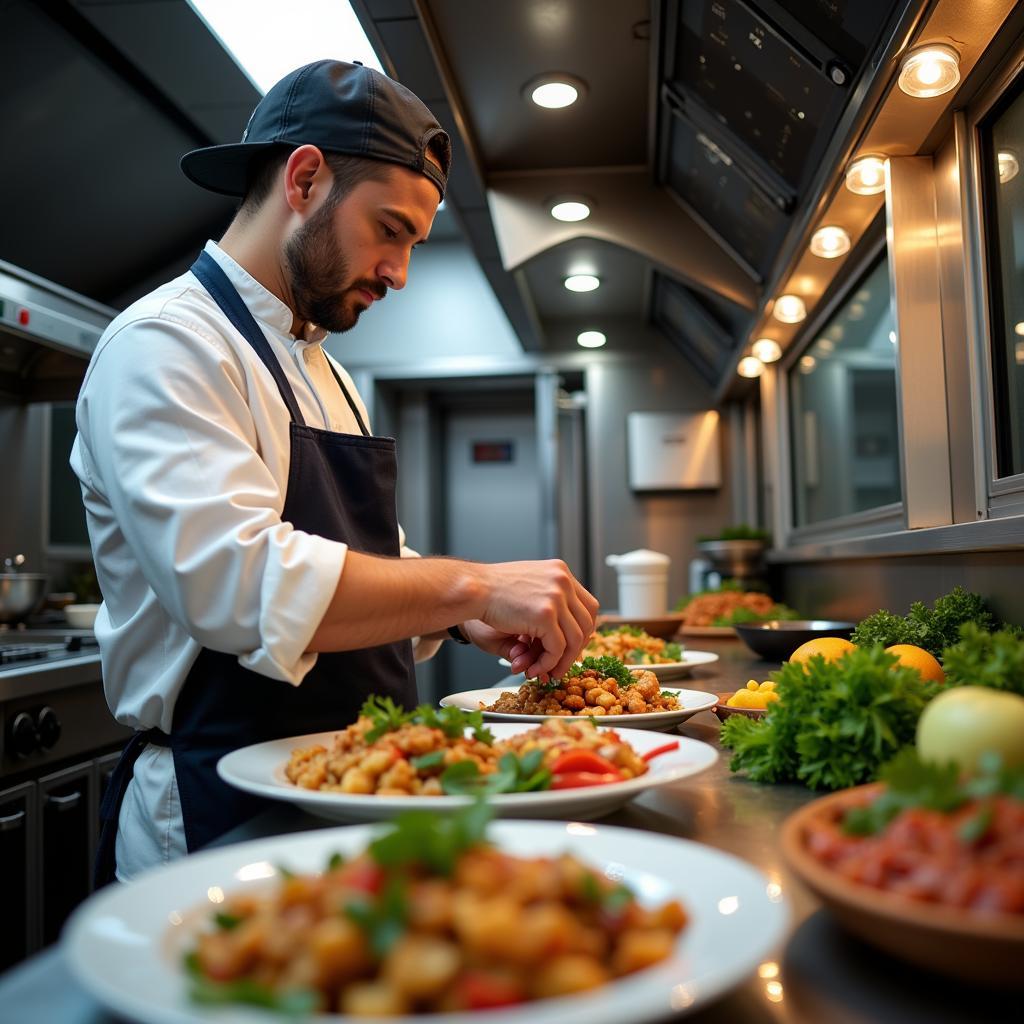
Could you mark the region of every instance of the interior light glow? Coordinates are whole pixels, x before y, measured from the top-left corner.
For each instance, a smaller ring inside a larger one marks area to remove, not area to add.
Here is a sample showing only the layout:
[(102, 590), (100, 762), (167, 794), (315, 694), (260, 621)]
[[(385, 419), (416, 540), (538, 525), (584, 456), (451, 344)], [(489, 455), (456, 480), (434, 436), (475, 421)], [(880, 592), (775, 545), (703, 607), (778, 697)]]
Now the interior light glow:
[(1024, 321), (1014, 324), (1014, 331), (1017, 335), (1024, 336)]
[(567, 198), (554, 201), (550, 208), (551, 216), (560, 221), (567, 222), (576, 222), (584, 220), (590, 216), (591, 210), (589, 203), (581, 199), (571, 199)]
[[(262, 94), (274, 84), (297, 67), (322, 59), (357, 61), (378, 71), (384, 71), (348, 0), (303, 0), (300, 18), (295, 15), (295, 4), (282, 0), (265, 0), (259, 6), (258, 16), (253, 16), (252, 5), (230, 0), (187, 0), (202, 21)], [(315, 31), (310, 31), (309, 25), (316, 25)]]
[(745, 378), (755, 378), (761, 375), (764, 370), (764, 364), (760, 359), (753, 355), (749, 355), (741, 359), (738, 364), (737, 369), (738, 374)]
[(1024, 342), (1015, 342), (1015, 361), (1017, 365), (1024, 365)]
[(607, 340), (605, 335), (598, 331), (583, 331), (577, 337), (577, 343), (581, 346), (587, 348), (598, 348), (604, 346)]
[(751, 346), (752, 355), (758, 359), (763, 363), (769, 363), (777, 361), (781, 356), (782, 352), (781, 347), (778, 342), (773, 339), (767, 338), (759, 338)]
[(802, 373), (809, 374), (814, 370), (817, 364), (817, 360), (812, 355), (806, 355), (800, 358), (799, 365)]
[(802, 322), (806, 316), (806, 305), (800, 296), (792, 294), (785, 294), (778, 297), (773, 308), (773, 316), (781, 322), (790, 324)]
[(847, 232), (841, 227), (829, 224), (818, 229), (811, 238), (810, 247), (811, 253), (822, 258), (837, 258), (847, 253), (851, 247), (851, 241)]
[(539, 84), (532, 84), (529, 88), (530, 97), (536, 105), (549, 109), (559, 109), (567, 107), (576, 102), (580, 94), (579, 88), (567, 81), (550, 81)]
[(867, 154), (852, 161), (846, 170), (845, 183), (848, 190), (859, 195), (873, 195), (883, 192), (885, 188), (886, 168), (886, 162), (883, 156), (872, 154)]
[(929, 44), (909, 51), (901, 62), (898, 80), (899, 88), (908, 95), (919, 98), (928, 98), (941, 95), (955, 88), (960, 80), (959, 64), (960, 56), (956, 50), (944, 44)]
[(784, 997), (784, 991), (781, 982), (774, 980), (766, 982), (765, 987), (766, 996), (771, 1002), (776, 1003), (781, 1002)]
[(890, 330), (888, 335), (889, 341), (893, 344), (897, 344), (897, 335), (895, 330)]
[(815, 349), (820, 353), (818, 354), (827, 356), (833, 353), (835, 348), (835, 344), (830, 338), (822, 337), (815, 343)]
[(589, 292), (597, 289), (600, 285), (600, 280), (597, 276), (589, 274), (576, 274), (565, 277), (564, 284), (565, 288), (574, 292)]
[(998, 173), (999, 183), (1004, 184), (1015, 178), (1020, 169), (1019, 161), (1016, 154), (1011, 150), (1000, 150), (997, 155)]
[(865, 307), (863, 303), (859, 302), (852, 302), (848, 308), (848, 315), (850, 320), (855, 321), (862, 319), (865, 313)]

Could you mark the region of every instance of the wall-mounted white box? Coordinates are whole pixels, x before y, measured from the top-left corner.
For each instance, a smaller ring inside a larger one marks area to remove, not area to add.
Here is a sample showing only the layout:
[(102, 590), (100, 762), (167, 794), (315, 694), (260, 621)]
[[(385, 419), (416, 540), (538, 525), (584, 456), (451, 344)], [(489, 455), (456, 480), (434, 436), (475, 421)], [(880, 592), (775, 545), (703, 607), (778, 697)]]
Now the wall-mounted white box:
[(716, 410), (687, 413), (628, 413), (627, 418), (627, 434), (629, 481), (632, 490), (710, 489), (721, 486), (720, 446), (718, 426), (720, 417)]

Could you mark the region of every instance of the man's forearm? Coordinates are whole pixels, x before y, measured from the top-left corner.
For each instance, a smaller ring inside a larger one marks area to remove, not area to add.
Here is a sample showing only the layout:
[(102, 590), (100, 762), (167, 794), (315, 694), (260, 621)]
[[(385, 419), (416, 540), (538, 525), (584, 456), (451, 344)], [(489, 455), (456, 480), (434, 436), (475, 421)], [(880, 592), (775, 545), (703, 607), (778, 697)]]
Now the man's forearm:
[(334, 596), (308, 647), (313, 652), (361, 649), (414, 636), (443, 635), (448, 626), (480, 616), (487, 599), (486, 566), (447, 558), (399, 559), (381, 558), (349, 550)]

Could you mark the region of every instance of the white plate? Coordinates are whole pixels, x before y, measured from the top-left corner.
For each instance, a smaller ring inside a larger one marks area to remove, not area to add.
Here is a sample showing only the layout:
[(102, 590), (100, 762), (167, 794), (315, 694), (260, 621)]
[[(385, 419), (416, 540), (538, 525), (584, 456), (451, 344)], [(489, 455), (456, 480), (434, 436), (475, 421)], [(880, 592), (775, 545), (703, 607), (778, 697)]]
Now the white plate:
[[(719, 660), (719, 655), (711, 652), (684, 650), (683, 655), (683, 661), (658, 664), (651, 664), (635, 665), (626, 663), (630, 671), (650, 670), (660, 679), (675, 679), (685, 677), (695, 667), (710, 664)], [(504, 658), (500, 658), (498, 663), (504, 667), (511, 668), (510, 662)]]
[[(681, 705), (680, 710), (598, 717), (592, 719), (600, 726), (635, 729), (668, 730), (701, 711), (710, 710), (717, 704), (717, 695), (698, 691), (666, 687), (666, 691), (676, 695)], [(441, 699), (440, 706), (455, 706), (469, 711), (481, 710), (481, 704), (486, 706), (495, 702), (503, 692), (518, 692), (519, 686), (480, 689), (451, 694)], [(519, 723), (544, 721), (548, 716), (498, 712), (482, 710), (483, 717), (489, 721), (514, 722)]]
[[(533, 857), (571, 852), (612, 878), (626, 882), (649, 906), (678, 897), (691, 918), (678, 940), (673, 956), (658, 965), (583, 995), (532, 1002), (496, 1011), (388, 1018), (395, 1024), (468, 1024), (491, 1019), (506, 1024), (635, 1024), (702, 1007), (747, 978), (781, 941), (789, 919), (788, 907), (763, 876), (749, 864), (709, 846), (643, 831), (575, 823), (499, 822), (491, 826), (490, 838), (509, 853)], [(296, 872), (320, 872), (333, 852), (349, 856), (361, 851), (377, 830), (371, 826), (352, 826), (263, 839), (198, 853), (146, 873), (130, 884), (110, 885), (92, 896), (74, 912), (62, 937), (73, 973), (91, 994), (114, 1013), (151, 1024), (267, 1024), (280, 1019), (253, 1007), (211, 1008), (190, 1004), (181, 959), (192, 944), (199, 911), (206, 917), (223, 894), (261, 889), (280, 864)], [(313, 1019), (372, 1024), (368, 1019), (331, 1015)]]
[[(328, 732), (256, 744), (227, 754), (218, 761), (217, 772), (224, 781), (249, 793), (294, 804), (321, 817), (342, 821), (374, 821), (386, 819), (408, 809), (448, 810), (472, 802), (470, 797), (377, 796), (314, 791), (298, 787), (288, 780), (283, 771), (293, 749), (318, 744), (329, 746), (336, 732)], [(648, 773), (636, 779), (608, 785), (574, 789), (498, 795), (490, 799), (498, 816), (589, 820), (611, 812), (645, 790), (670, 783), (705, 770), (717, 760), (717, 751), (707, 743), (680, 737), (680, 749), (660, 755), (652, 761)], [(640, 755), (666, 743), (664, 736), (633, 730), (623, 737)], [(525, 731), (530, 727), (521, 721), (513, 725), (490, 725), (496, 739), (504, 739)]]

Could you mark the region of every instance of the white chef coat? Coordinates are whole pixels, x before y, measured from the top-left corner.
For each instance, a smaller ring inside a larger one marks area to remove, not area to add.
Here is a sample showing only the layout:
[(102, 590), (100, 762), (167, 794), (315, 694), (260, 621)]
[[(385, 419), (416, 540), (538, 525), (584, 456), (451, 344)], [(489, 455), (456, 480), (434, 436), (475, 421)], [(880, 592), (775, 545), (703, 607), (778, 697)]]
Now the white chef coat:
[[(336, 590), (348, 546), (299, 530), (281, 520), (289, 469), (289, 416), (272, 375), (190, 271), (132, 303), (103, 333), (89, 365), (77, 404), (77, 434), (70, 462), (81, 483), (97, 574), (104, 599), (95, 623), (108, 705), (119, 722), (143, 730), (156, 726), (170, 734), (175, 702), (201, 647), (234, 654), (246, 669), (298, 686), (318, 657), (306, 649)], [(323, 346), (291, 335), (292, 311), (211, 241), (205, 249), (225, 272), (268, 339), (290, 384), (307, 425), (356, 435), (361, 431), (333, 376)], [(117, 847), (118, 875), (122, 880), (187, 852), (170, 749), (149, 745), (139, 759), (121, 811)], [(332, 361), (367, 423), (366, 409), (346, 371)], [(438, 644), (422, 643), (416, 657), (432, 655)], [(403, 556), (414, 556), (400, 530)]]

